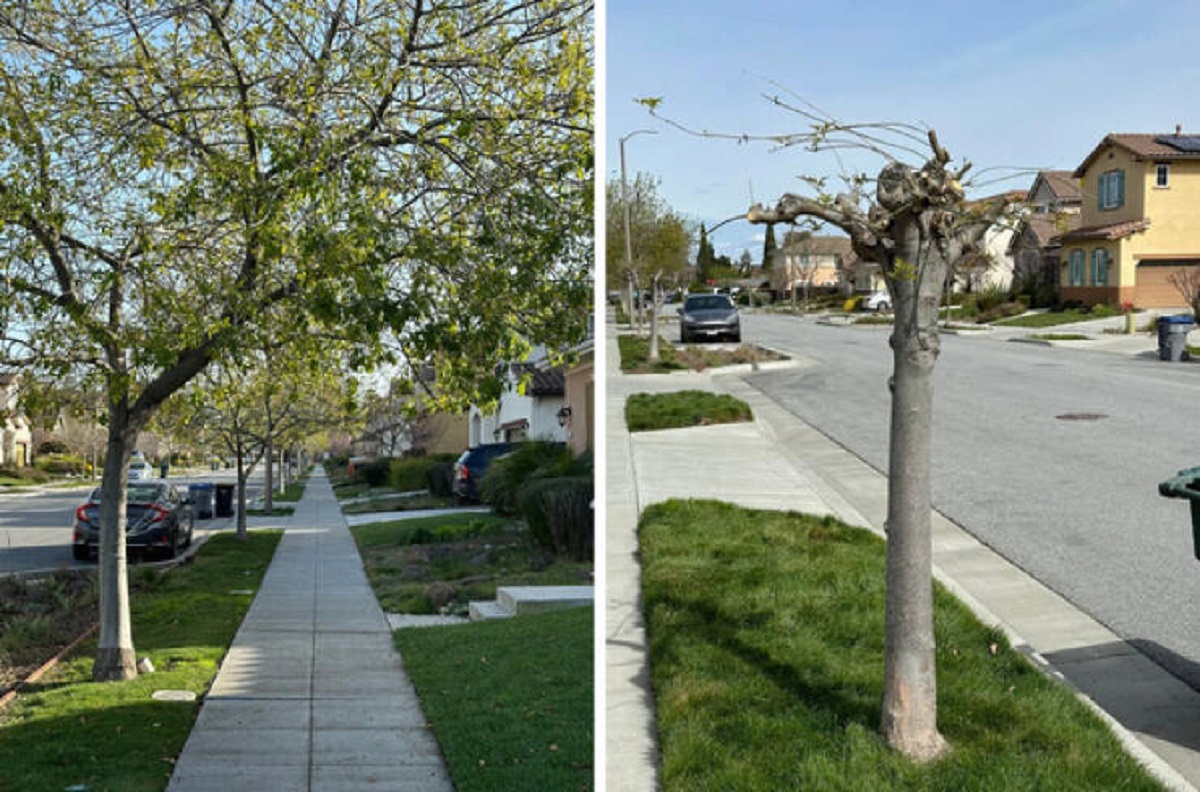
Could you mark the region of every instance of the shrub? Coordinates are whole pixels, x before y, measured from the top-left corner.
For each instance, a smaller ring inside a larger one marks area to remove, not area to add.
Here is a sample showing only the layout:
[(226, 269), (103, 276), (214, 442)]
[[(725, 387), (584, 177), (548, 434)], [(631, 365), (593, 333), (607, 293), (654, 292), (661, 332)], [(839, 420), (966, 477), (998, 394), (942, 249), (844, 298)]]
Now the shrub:
[(1008, 290), (998, 285), (993, 284), (986, 287), (979, 292), (976, 298), (976, 302), (981, 312), (989, 312), (1005, 303), (1009, 301), (1009, 294)]
[(562, 444), (539, 441), (524, 442), (514, 451), (492, 462), (480, 483), (480, 496), (482, 501), (490, 505), (497, 514), (513, 516), (519, 513), (517, 498), (520, 490), (529, 479), (569, 475), (574, 461), (570, 453)]
[(431, 495), (438, 497), (452, 497), (453, 472), (454, 466), (453, 462), (435, 462), (425, 469), (426, 486)]
[(521, 490), (518, 497), (521, 513), (532, 534), (539, 543), (556, 554), (577, 561), (590, 561), (594, 554), (593, 483), (591, 477), (572, 476), (553, 478), (536, 478), (529, 481)]
[(49, 439), (39, 444), (35, 450), (38, 455), (64, 454), (71, 452), (69, 447), (64, 441), (53, 439)]
[(354, 479), (373, 487), (381, 487), (389, 483), (391, 472), (391, 460), (386, 457), (369, 461), (356, 467)]
[(62, 475), (81, 474), (85, 472), (87, 465), (80, 455), (55, 453), (41, 456), (37, 459), (35, 464), (38, 469), (52, 475)]
[(424, 489), (427, 483), (426, 472), (432, 463), (426, 458), (414, 458), (412, 459), (394, 459), (390, 461), (389, 475), (391, 488), (403, 492)]
[(856, 295), (845, 300), (843, 306), (843, 312), (850, 313), (857, 311), (860, 307), (863, 299), (861, 295)]

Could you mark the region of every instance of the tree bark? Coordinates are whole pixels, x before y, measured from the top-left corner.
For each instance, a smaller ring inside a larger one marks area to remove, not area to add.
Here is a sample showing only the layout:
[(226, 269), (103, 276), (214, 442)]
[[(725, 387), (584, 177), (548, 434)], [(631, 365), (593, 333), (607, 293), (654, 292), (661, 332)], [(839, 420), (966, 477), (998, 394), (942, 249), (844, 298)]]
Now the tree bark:
[(236, 455), (237, 495), (238, 500), (236, 520), (236, 535), (239, 540), (246, 541), (247, 537), (246, 492), (246, 485), (247, 473), (245, 467), (243, 447), (239, 441), (237, 446)]
[(659, 290), (661, 271), (657, 271), (653, 276), (651, 290), (651, 311), (649, 323), (650, 331), (648, 358), (650, 362), (658, 362), (660, 358), (659, 347), (658, 318)]
[(894, 361), (890, 430), (886, 563), (886, 602), (885, 677), (881, 729), (887, 743), (917, 762), (938, 758), (948, 748), (937, 727), (936, 667), (933, 616), (931, 520), (931, 450), (933, 391), (932, 376), (940, 348), (936, 324), (940, 293), (946, 267), (945, 259), (918, 240), (915, 245), (898, 245), (899, 261), (922, 261), (921, 271), (908, 278), (902, 265), (898, 277), (890, 279), (895, 315), (892, 344)]
[(128, 465), (137, 433), (130, 436), (126, 431), (127, 416), (126, 403), (120, 402), (111, 406), (107, 448), (101, 488), (100, 521), (100, 541), (98, 551), (99, 600), (100, 622), (98, 644), (93, 666), (93, 680), (98, 681), (117, 681), (137, 678), (136, 653), (133, 643), (127, 580), (127, 552), (125, 535)]

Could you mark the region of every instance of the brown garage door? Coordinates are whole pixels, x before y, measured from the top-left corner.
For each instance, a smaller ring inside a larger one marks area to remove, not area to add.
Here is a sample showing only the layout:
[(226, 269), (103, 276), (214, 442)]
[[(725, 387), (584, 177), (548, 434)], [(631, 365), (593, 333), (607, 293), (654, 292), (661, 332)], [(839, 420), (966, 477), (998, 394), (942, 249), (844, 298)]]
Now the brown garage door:
[(1190, 271), (1200, 272), (1200, 259), (1172, 259), (1140, 262), (1137, 267), (1137, 275), (1135, 303), (1138, 307), (1148, 308), (1182, 307), (1188, 302), (1175, 286), (1170, 283), (1170, 275)]

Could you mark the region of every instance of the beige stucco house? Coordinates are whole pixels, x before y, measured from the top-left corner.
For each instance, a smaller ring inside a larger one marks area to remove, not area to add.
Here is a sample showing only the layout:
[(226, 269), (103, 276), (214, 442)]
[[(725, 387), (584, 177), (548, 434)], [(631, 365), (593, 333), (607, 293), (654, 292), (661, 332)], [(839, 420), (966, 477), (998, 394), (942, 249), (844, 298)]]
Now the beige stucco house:
[(1059, 258), (1062, 300), (1086, 303), (1132, 304), (1142, 308), (1179, 307), (1187, 302), (1169, 281), (1172, 274), (1200, 269), (1200, 135), (1183, 135), (1178, 128), (1174, 134), (1109, 134), (1072, 174), (1081, 184), (1082, 207), (1079, 227), (1062, 234), (1056, 241), (1062, 246)]
[(28, 466), (32, 461), (32, 433), (29, 425), (19, 408), (18, 399), (19, 376), (11, 373), (0, 373), (0, 467), (18, 468)]

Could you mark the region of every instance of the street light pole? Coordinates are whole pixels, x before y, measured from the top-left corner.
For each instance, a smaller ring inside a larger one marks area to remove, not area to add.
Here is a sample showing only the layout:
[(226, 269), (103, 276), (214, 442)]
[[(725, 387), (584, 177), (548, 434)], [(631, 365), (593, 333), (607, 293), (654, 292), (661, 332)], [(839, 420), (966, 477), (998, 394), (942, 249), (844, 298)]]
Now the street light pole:
[(619, 144), (621, 179), (621, 196), (623, 208), (624, 248), (624, 261), (626, 270), (629, 296), (629, 314), (636, 333), (638, 327), (638, 309), (633, 287), (634, 281), (634, 276), (632, 268), (631, 226), (626, 170), (625, 141), (639, 134), (657, 134), (657, 130), (647, 129), (640, 129), (631, 132), (619, 138)]

